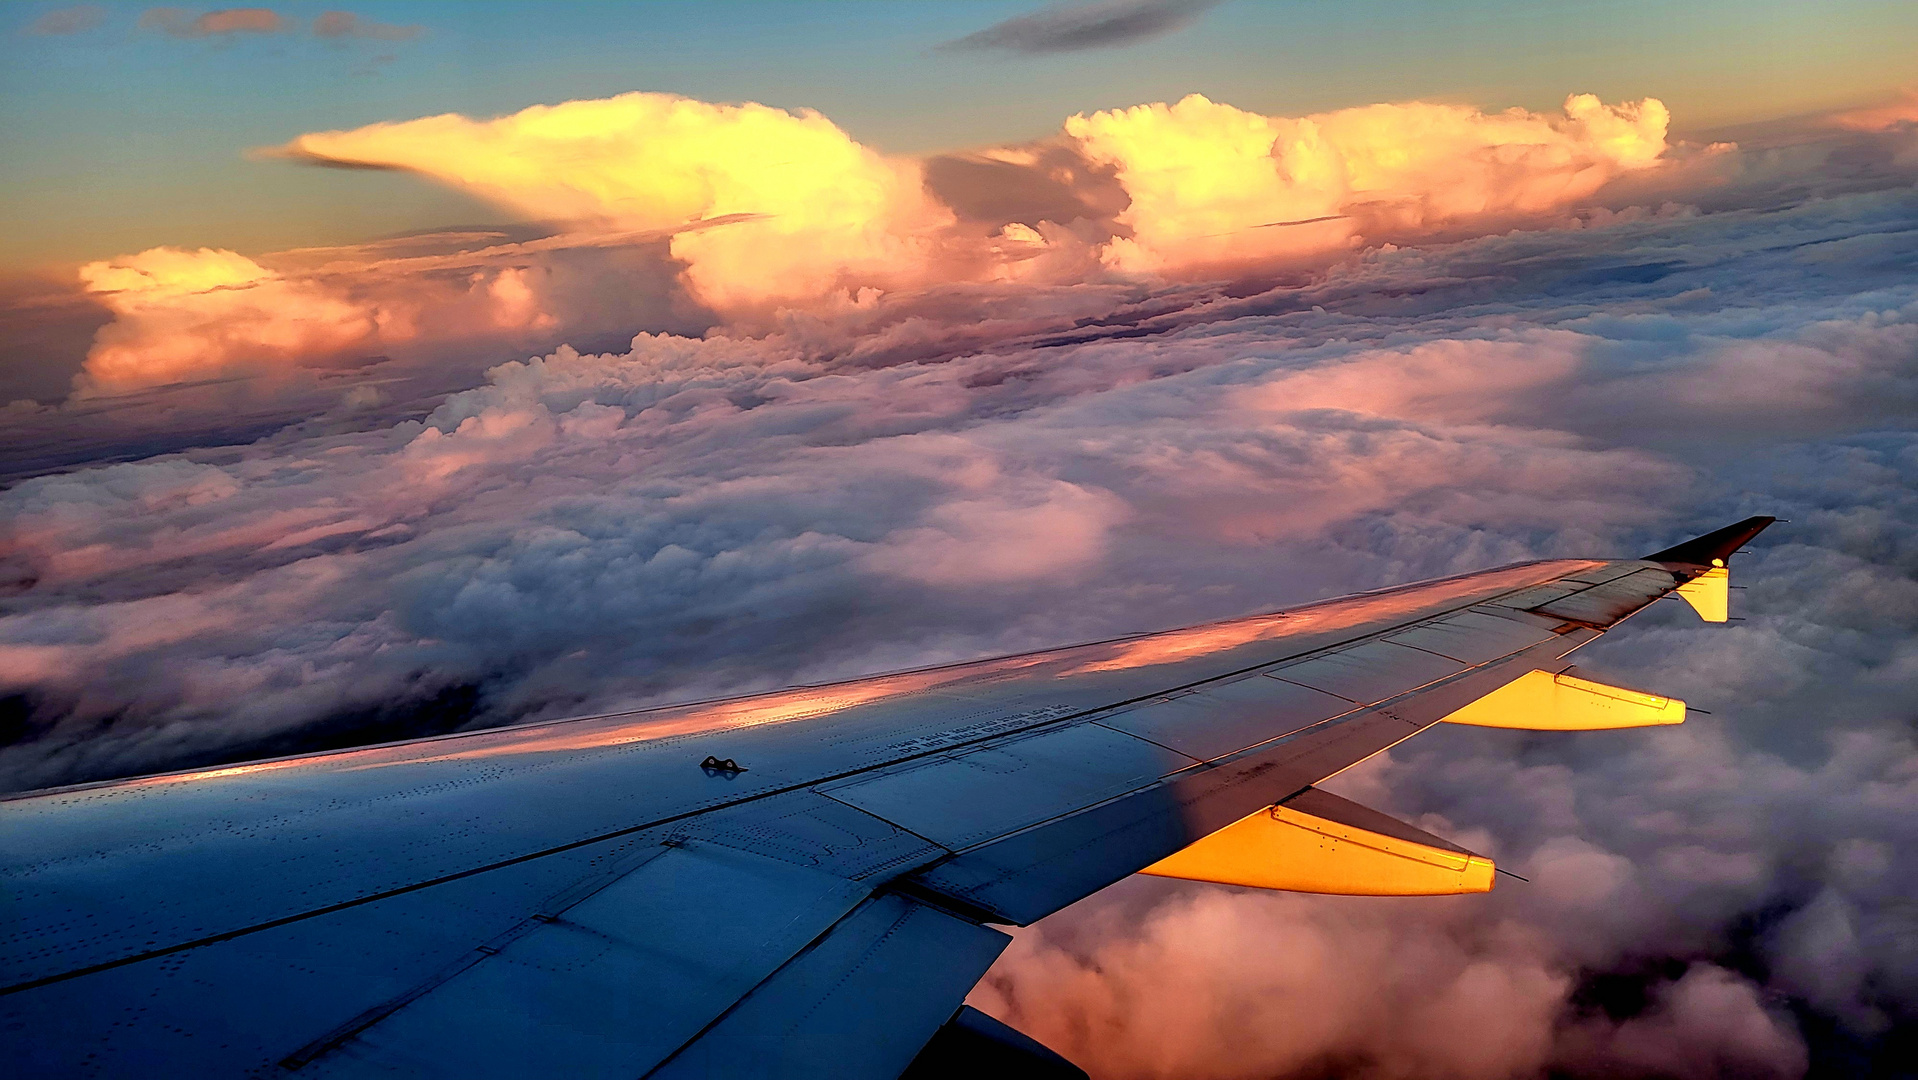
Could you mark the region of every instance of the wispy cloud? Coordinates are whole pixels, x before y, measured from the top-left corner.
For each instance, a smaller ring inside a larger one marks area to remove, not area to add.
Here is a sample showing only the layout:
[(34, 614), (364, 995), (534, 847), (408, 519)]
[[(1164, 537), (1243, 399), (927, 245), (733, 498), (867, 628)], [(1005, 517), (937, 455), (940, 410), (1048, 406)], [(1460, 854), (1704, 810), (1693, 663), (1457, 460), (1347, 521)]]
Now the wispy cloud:
[(1171, 33), (1192, 23), (1220, 0), (1106, 0), (1102, 2), (1050, 6), (1030, 15), (1008, 19), (985, 29), (938, 46), (943, 50), (999, 50), (1028, 54), (1046, 54), (1123, 46)]
[(312, 31), (315, 36), (331, 39), (354, 38), (391, 41), (409, 40), (420, 36), (424, 31), (420, 25), (393, 25), (362, 18), (349, 12), (335, 10), (323, 13), (314, 20)]
[(213, 10), (195, 16), (184, 9), (175, 7), (155, 7), (143, 12), (138, 24), (140, 28), (157, 31), (178, 38), (226, 37), (239, 34), (268, 34), (281, 32), (289, 28), (288, 22), (271, 9), (254, 7)]
[(105, 9), (97, 4), (80, 4), (69, 7), (53, 9), (42, 14), (25, 28), (27, 34), (51, 36), (76, 34), (96, 28), (105, 20)]

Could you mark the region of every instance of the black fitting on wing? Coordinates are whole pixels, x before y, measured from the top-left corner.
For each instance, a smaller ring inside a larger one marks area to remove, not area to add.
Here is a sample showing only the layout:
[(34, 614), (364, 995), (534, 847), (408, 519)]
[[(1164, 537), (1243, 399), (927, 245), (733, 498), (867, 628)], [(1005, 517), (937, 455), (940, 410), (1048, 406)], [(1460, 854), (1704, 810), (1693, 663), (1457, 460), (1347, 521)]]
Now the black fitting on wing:
[(1771, 516), (1754, 516), (1737, 523), (1643, 557), (1647, 561), (1705, 566), (1721, 565), (1737, 550), (1778, 519)]

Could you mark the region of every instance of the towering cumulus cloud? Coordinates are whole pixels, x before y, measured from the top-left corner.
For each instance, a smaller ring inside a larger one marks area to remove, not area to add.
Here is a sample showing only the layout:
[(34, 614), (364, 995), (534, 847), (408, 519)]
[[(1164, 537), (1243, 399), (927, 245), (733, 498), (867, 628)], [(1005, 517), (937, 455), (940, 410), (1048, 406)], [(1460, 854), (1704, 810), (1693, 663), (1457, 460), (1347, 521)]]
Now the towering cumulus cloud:
[[(1261, 116), (1199, 97), (1069, 118), (1059, 134), (1035, 146), (938, 159), (945, 172), (874, 153), (818, 113), (635, 93), (533, 108), (487, 121), (447, 115), (302, 136), (268, 154), (310, 163), (410, 171), (456, 187), (563, 231), (557, 238), (492, 248), (468, 262), (368, 255), (317, 265), (309, 252), (250, 257), (227, 251), (160, 248), (86, 265), (84, 286), (115, 315), (91, 350), (78, 387), (86, 395), (429, 351), (472, 338), (475, 328), (509, 331), (515, 347), (552, 348), (573, 333), (602, 333), (578, 315), (608, 311), (607, 290), (658, 294), (655, 254), (589, 274), (566, 272), (581, 250), (655, 249), (678, 266), (682, 293), (659, 302), (677, 315), (624, 324), (625, 330), (678, 328), (697, 310), (742, 328), (778, 325), (780, 311), (847, 311), (883, 292), (994, 282), (1061, 285), (1201, 277), (1280, 257), (1324, 262), (1370, 240), (1415, 238), (1437, 229), (1517, 221), (1581, 202), (1620, 174), (1651, 169), (1665, 150), (1666, 109), (1654, 99), (1611, 107), (1586, 94), (1569, 98), (1561, 118), (1410, 102), (1293, 118)], [(976, 179), (955, 187), (954, 166)]]
[(1172, 105), (1156, 104), (1072, 117), (1065, 128), (1092, 160), (1115, 167), (1132, 201), (1118, 219), (1133, 235), (1110, 242), (1107, 261), (1125, 269), (1156, 270), (1317, 252), (1346, 245), (1371, 226), (1417, 229), (1507, 210), (1536, 213), (1589, 197), (1616, 174), (1651, 166), (1664, 150), (1668, 111), (1655, 99), (1613, 107), (1588, 94), (1569, 97), (1560, 119), (1513, 110), (1491, 116), (1466, 107), (1420, 103), (1377, 105), (1297, 118), (1264, 117), (1193, 95)]
[(825, 117), (805, 109), (796, 114), (761, 105), (715, 105), (664, 94), (630, 93), (609, 99), (540, 106), (484, 122), (453, 115), (301, 136), (282, 149), (287, 155), (314, 162), (405, 169), (449, 183), (529, 215), (621, 230), (674, 228), (737, 214), (746, 220), (675, 236), (671, 253), (688, 264), (687, 276), (699, 298), (722, 308), (813, 298), (849, 282), (876, 284), (913, 282), (926, 259), (930, 233), (951, 221), (949, 213), (924, 195), (916, 163), (890, 160), (855, 142)]
[(281, 377), (298, 368), (350, 364), (374, 353), (403, 346), (421, 336), (452, 339), (490, 333), (512, 338), (517, 332), (552, 330), (556, 321), (542, 309), (545, 273), (517, 266), (473, 270), (453, 264), (451, 273), (409, 275), (377, 262), (331, 273), (281, 272), (229, 250), (160, 248), (83, 265), (78, 273), (87, 291), (116, 317), (98, 332), (75, 386), (82, 397), (111, 394), (159, 385), (245, 375)]
[(117, 317), (99, 332), (85, 367), (86, 390), (107, 391), (234, 373), (293, 359), (325, 357), (371, 338), (377, 323), (371, 312), (309, 282), (289, 281), (252, 260), (231, 251), (207, 249), (192, 251), (164, 247), (80, 267), (81, 280)]
[[(683, 230), (670, 244), (695, 297), (725, 313), (880, 289), (994, 277), (994, 265), (1027, 260), (1055, 245), (1094, 245), (1107, 267), (1131, 273), (1191, 273), (1269, 256), (1340, 251), (1374, 229), (1413, 232), (1487, 214), (1535, 214), (1588, 198), (1615, 175), (1652, 166), (1665, 148), (1666, 109), (1655, 100), (1609, 107), (1588, 94), (1570, 97), (1561, 118), (1418, 103), (1373, 106), (1299, 118), (1260, 116), (1200, 97), (1069, 118), (1061, 135), (1038, 149), (992, 151), (1008, 187), (1050, 183), (1063, 166), (1051, 149), (1078, 160), (1078, 173), (1113, 171), (1129, 203), (1120, 212), (1072, 221), (1016, 220), (983, 248), (948, 206), (927, 192), (920, 163), (879, 156), (815, 112), (792, 113), (759, 105), (715, 105), (662, 94), (632, 93), (605, 100), (568, 102), (483, 121), (452, 115), (300, 136), (275, 152), (300, 161), (415, 171), (527, 215), (602, 230)], [(1064, 260), (1069, 275), (1084, 273), (1083, 264)]]

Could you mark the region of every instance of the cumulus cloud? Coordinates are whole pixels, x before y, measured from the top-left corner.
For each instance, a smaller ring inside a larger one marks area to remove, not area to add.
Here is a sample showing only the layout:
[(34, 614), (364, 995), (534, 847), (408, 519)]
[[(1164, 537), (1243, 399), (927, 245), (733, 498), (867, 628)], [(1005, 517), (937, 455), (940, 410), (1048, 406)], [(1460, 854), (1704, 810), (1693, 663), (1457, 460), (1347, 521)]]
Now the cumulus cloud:
[(105, 9), (97, 4), (79, 4), (68, 7), (51, 9), (43, 13), (26, 27), (25, 32), (34, 35), (70, 35), (97, 28), (105, 19)]
[[(1539, 117), (1414, 110), (1315, 126), (1361, 134), (1424, 118), (1444, 137), (1416, 183), (1342, 133), (1330, 209), (1367, 241), (1296, 263), (1282, 246), (1227, 253), (1276, 270), (1264, 281), (1118, 272), (1097, 257), (1117, 238), (1170, 263), (1219, 258), (1188, 225), (1154, 234), (1128, 172), (1161, 160), (1133, 147), (1234, 132), (1221, 177), (1255, 178), (1286, 124), (1201, 107), (1195, 136), (1174, 115), (1184, 102), (1129, 127), (928, 163), (922, 173), (953, 224), (1003, 254), (923, 283), (788, 303), (760, 320), (650, 329), (609, 348), (544, 347), (435, 393), (363, 378), (349, 423), (339, 391), (248, 441), (26, 476), (0, 493), (0, 786), (18, 788), (779, 686), (1181, 624), (1531, 557), (1645, 551), (1755, 512), (1790, 517), (1735, 566), (1740, 623), (1705, 629), (1680, 605), (1657, 605), (1580, 661), (1603, 676), (1676, 694), (1712, 711), (1670, 731), (1560, 736), (1462, 730), (1430, 733), (1338, 778), (1339, 791), (1475, 847), (1529, 878), (1480, 897), (1411, 900), (1286, 896), (1137, 879), (1023, 931), (974, 1000), (1108, 1076), (1667, 1077), (1844, 1075), (1896, 1069), (1918, 1023), (1910, 851), (1918, 841), (1918, 494), (1918, 297), (1910, 184), (1894, 129), (1758, 151), (1718, 151), (1667, 174), (1662, 123), (1645, 104)], [(174, 249), (105, 261), (88, 272), (117, 317), (99, 370), (228, 372), (262, 355), (287, 379), (340, 338), (344, 353), (456, 338), (435, 317), (539, 338), (592, 324), (577, 297), (673, 291), (685, 221), (766, 209), (607, 170), (506, 177), (503, 154), (472, 181), (537, 192), (542, 214), (595, 218), (594, 227), (257, 257)], [(833, 147), (855, 174), (872, 160), (830, 125), (782, 112), (752, 121)], [(1248, 221), (1263, 198), (1286, 221), (1285, 187), (1196, 193)], [(297, 321), (317, 344), (274, 353), (270, 310), (334, 312)], [(448, 146), (526, 136), (451, 117)], [(620, 218), (612, 191), (657, 191), (668, 210)], [(670, 106), (671, 98), (609, 110), (614, 132)], [(1582, 201), (1590, 168), (1641, 186)], [(706, 105), (688, 111), (690, 127), (749, 122)], [(1170, 188), (1164, 221), (1203, 217)]]
[(622, 229), (668, 229), (738, 215), (730, 225), (675, 235), (671, 253), (687, 263), (687, 278), (702, 301), (723, 307), (816, 297), (846, 283), (881, 284), (903, 276), (908, 284), (925, 260), (930, 233), (950, 221), (948, 212), (925, 196), (916, 163), (888, 159), (857, 143), (824, 117), (807, 109), (794, 113), (755, 104), (714, 105), (664, 94), (628, 93), (610, 99), (538, 106), (486, 122), (450, 115), (302, 136), (280, 149), (287, 156), (310, 162), (408, 170), (454, 185), (528, 215)]
[(1467, 221), (1521, 220), (1587, 200), (1616, 177), (1653, 168), (1665, 150), (1666, 109), (1654, 99), (1609, 107), (1588, 94), (1569, 97), (1561, 118), (1410, 102), (1295, 118), (1257, 116), (1201, 97), (1070, 118), (1059, 137), (1034, 146), (908, 162), (874, 153), (818, 113), (700, 102), (664, 94), (631, 93), (608, 99), (538, 106), (486, 121), (450, 115), (304, 135), (265, 154), (312, 164), (413, 171), (528, 216), (590, 230), (676, 230), (669, 248), (696, 300), (736, 321), (763, 320), (780, 307), (847, 303), (865, 289), (895, 290), (953, 281), (1093, 282), (1108, 274), (1192, 276), (1283, 255), (1328, 259), (1377, 234), (1414, 236)]
[(1056, 4), (1029, 15), (1010, 18), (985, 29), (939, 46), (943, 50), (1000, 50), (1029, 54), (1045, 54), (1124, 46), (1168, 34), (1193, 23), (1210, 8), (1217, 6), (1218, 0), (1104, 0), (1096, 3)]
[(281, 32), (287, 28), (287, 22), (272, 9), (253, 7), (214, 10), (195, 15), (179, 7), (154, 7), (143, 12), (138, 22), (140, 29), (159, 31), (173, 37), (186, 38), (227, 37), (239, 34), (268, 34)]
[[(219, 378), (263, 375), (284, 385), (302, 369), (341, 370), (378, 358), (427, 354), (481, 339), (514, 350), (547, 341), (563, 322), (569, 333), (602, 333), (594, 324), (610, 316), (616, 325), (685, 322), (669, 318), (671, 274), (661, 235), (569, 236), (499, 243), (492, 233), (445, 237), (454, 251), (409, 255), (401, 245), (275, 253), (268, 265), (227, 250), (160, 248), (83, 265), (78, 273), (89, 295), (114, 313), (114, 321), (98, 331), (74, 386), (81, 398)], [(633, 301), (607, 303), (622, 288), (641, 292)]]
[(1134, 234), (1108, 244), (1106, 259), (1120, 268), (1140, 270), (1233, 262), (1334, 249), (1348, 245), (1364, 227), (1358, 215), (1388, 226), (1422, 228), (1465, 217), (1513, 211), (1534, 213), (1589, 197), (1614, 176), (1653, 165), (1664, 150), (1668, 111), (1655, 99), (1609, 107), (1591, 95), (1572, 95), (1557, 119), (1514, 110), (1490, 116), (1466, 107), (1418, 103), (1370, 106), (1293, 119), (1261, 116), (1192, 95), (1173, 105), (1157, 104), (1072, 117), (1065, 126), (1091, 160), (1113, 166), (1132, 203), (1117, 219)]
[(99, 331), (81, 377), (88, 392), (110, 391), (221, 375), (241, 366), (331, 355), (367, 342), (375, 333), (375, 314), (308, 284), (289, 282), (250, 259), (230, 251), (207, 249), (192, 251), (162, 247), (125, 257), (88, 263), (78, 272), (86, 288), (116, 313), (116, 321)]

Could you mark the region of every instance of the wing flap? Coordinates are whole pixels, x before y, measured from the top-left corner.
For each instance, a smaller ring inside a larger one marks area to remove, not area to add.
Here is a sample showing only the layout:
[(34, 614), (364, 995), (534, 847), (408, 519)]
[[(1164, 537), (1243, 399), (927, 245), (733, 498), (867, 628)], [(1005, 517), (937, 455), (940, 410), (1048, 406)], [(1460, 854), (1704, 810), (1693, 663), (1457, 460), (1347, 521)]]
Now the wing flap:
[(1091, 723), (1078, 724), (998, 742), (992, 745), (934, 757), (878, 773), (820, 787), (818, 791), (954, 850), (1119, 795), (1195, 763), (1194, 759), (1136, 737)]
[(482, 1075), (640, 1075), (662, 1061), (859, 904), (869, 890), (857, 883), (747, 853), (695, 842), (682, 842), (567, 908), (539, 915), (527, 932), (480, 947), (480, 957), (421, 993), (409, 993), (395, 1009), (366, 1017), (359, 1029), (336, 1032), (281, 1062), (286, 1071), (325, 1078), (398, 1073), (412, 1076), (460, 1078)]
[(1384, 640), (1438, 654), (1468, 666), (1475, 666), (1516, 652), (1552, 638), (1556, 621), (1512, 611), (1501, 612), (1471, 609), (1388, 636)]
[(772, 1078), (835, 1080), (845, 1077), (893, 1077), (904, 1070), (1011, 940), (1007, 935), (895, 893), (874, 898), (747, 996), (726, 1015), (649, 1076), (662, 1080), (704, 1080), (709, 1077)]
[(1198, 760), (1212, 760), (1352, 710), (1353, 703), (1328, 693), (1263, 675), (1254, 675), (1228, 682), (1208, 685), (1167, 698), (1155, 699), (1099, 718), (1100, 724), (1170, 748)]
[(1540, 614), (1596, 626), (1609, 627), (1676, 587), (1677, 581), (1671, 572), (1661, 567), (1643, 567), (1620, 577), (1549, 602), (1532, 609)]
[(1444, 656), (1385, 640), (1376, 640), (1288, 664), (1272, 672), (1275, 677), (1335, 695), (1361, 705), (1371, 704), (1465, 670), (1464, 664)]

